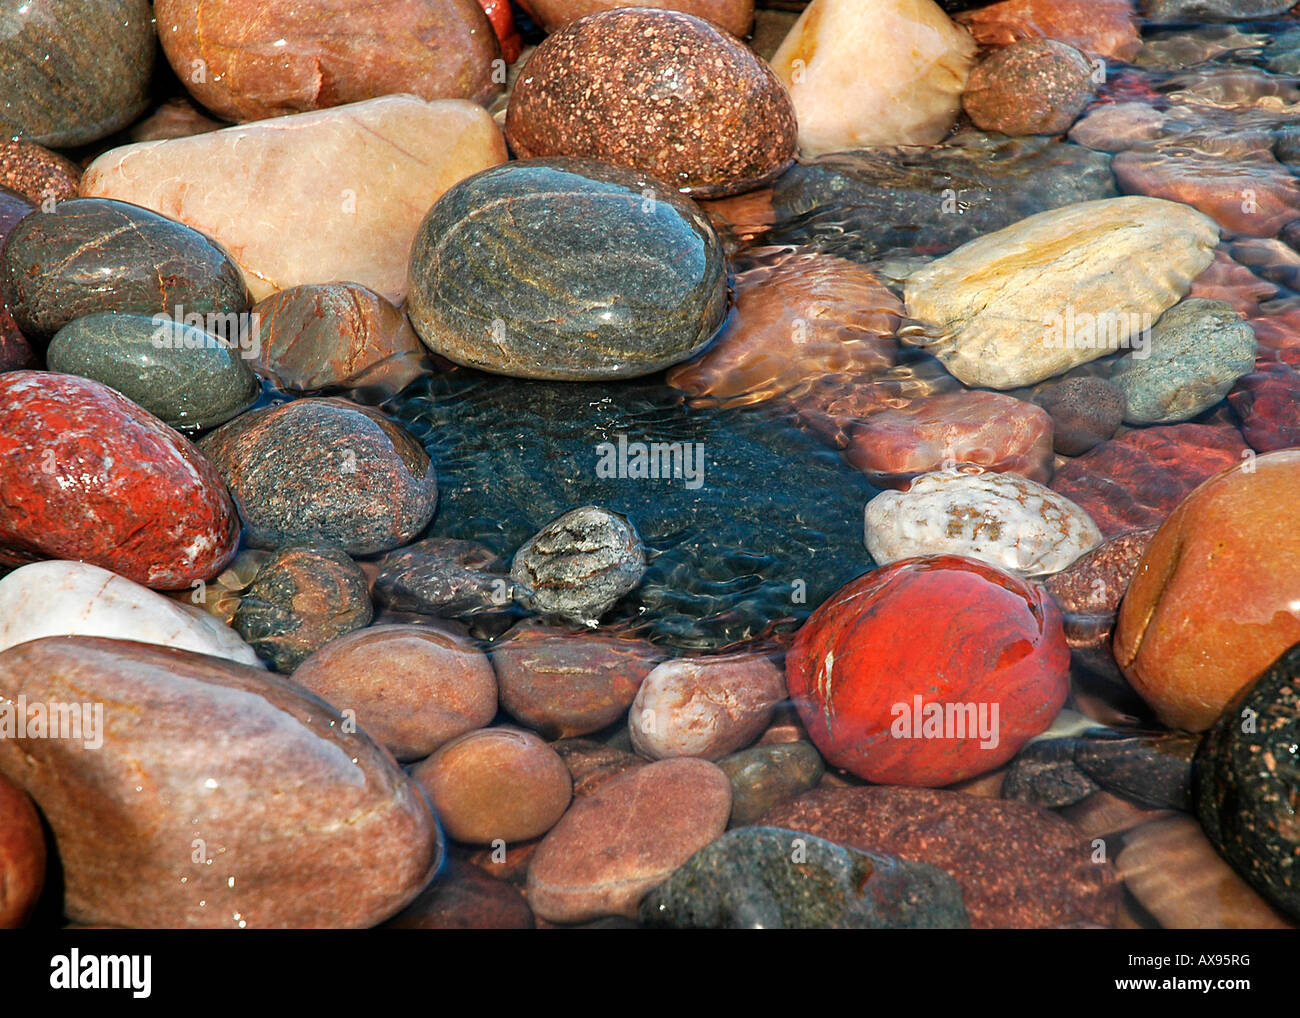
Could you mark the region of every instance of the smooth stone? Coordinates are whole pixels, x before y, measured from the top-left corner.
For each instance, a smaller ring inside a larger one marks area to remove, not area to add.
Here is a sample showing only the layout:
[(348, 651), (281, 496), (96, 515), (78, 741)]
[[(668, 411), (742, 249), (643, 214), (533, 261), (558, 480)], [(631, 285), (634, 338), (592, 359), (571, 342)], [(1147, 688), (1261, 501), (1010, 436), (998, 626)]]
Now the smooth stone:
[(1075, 763), (1076, 740), (1072, 738), (1043, 738), (1031, 741), (1017, 755), (1008, 769), (1001, 790), (1001, 798), (1047, 808), (1059, 808), (1079, 803), (1097, 791), (1100, 786)]
[[(255, 301), (297, 285), (352, 281), (398, 304), (405, 294), (409, 251), (422, 217), (452, 184), (506, 160), (505, 141), (485, 109), (463, 100), (425, 101), (412, 96), (387, 96), (365, 102), (235, 127), (191, 137), (127, 145), (104, 153), (87, 167), (81, 193), (117, 199), (153, 209), (206, 233), (231, 252)], [(238, 175), (228, 171), (233, 162), (241, 166)]]
[(449, 857), (440, 875), (408, 906), (384, 924), (385, 929), (455, 930), (514, 929), (534, 929), (535, 925), (533, 915), (520, 891), (509, 883), (489, 875), (476, 865)]
[(1157, 525), (1201, 482), (1221, 470), (1241, 463), (1247, 449), (1235, 428), (1186, 423), (1129, 430), (1058, 468), (1050, 486), (1088, 512), (1105, 537)]
[(129, 124), (146, 108), (154, 64), (155, 42), (153, 12), (147, 0), (115, 0), (109, 3), (87, 3), (82, 0), (29, 0), (0, 14), (0, 133), (39, 144), (66, 148), (94, 142)]
[(862, 851), (874, 851), (932, 865), (951, 874), (960, 885), (972, 928), (1055, 928), (1086, 925), (1109, 927), (1115, 920), (1120, 893), (1111, 861), (1094, 862), (1094, 848), (1071, 824), (1055, 814), (1026, 804), (931, 789), (884, 787), (819, 789), (766, 813), (762, 824), (801, 831)]
[(1193, 818), (1182, 816), (1153, 820), (1128, 833), (1115, 863), (1126, 886), (1143, 907), (1167, 929), (1294, 929), (1296, 924), (1266, 902), (1223, 861)]
[(1152, 809), (1169, 809), (1185, 812), (1192, 811), (1193, 759), (1201, 739), (1181, 733), (1141, 734), (1131, 735), (1110, 730), (1099, 730), (1076, 740), (1074, 758), (1079, 767), (1104, 789)]
[(985, 47), (1009, 45), (1019, 40), (1044, 37), (1069, 44), (1090, 55), (1120, 61), (1130, 61), (1143, 46), (1131, 0), (1004, 0), (958, 16), (957, 21), (969, 28), (976, 42)]
[(202, 105), (228, 121), (261, 120), (402, 93), (428, 100), (461, 99), (486, 104), (503, 89), (492, 64), (502, 55), (487, 17), (477, 0), (388, 0), (384, 3), (359, 5), (337, 0), (300, 0), (291, 5), (269, 7), (254, 0), (211, 0), (199, 6), (182, 0), (156, 0), (155, 9), (163, 51), (180, 81)]
[(0, 374), (0, 487), (10, 508), (0, 514), (0, 566), (15, 566), (41, 558), (73, 559), (105, 567), (148, 587), (180, 590), (216, 576), (234, 558), (240, 535), (240, 520), (217, 468), (188, 440), (100, 382), (50, 372), (16, 371)]
[(961, 110), (960, 96), (973, 62), (975, 47), (968, 33), (953, 23), (932, 0), (885, 0), (866, 6), (854, 0), (812, 0), (771, 60), (773, 70), (790, 91), (798, 121), (799, 152), (805, 157), (865, 147), (936, 144), (948, 133)]
[(480, 729), (452, 739), (412, 769), (412, 777), (424, 787), (447, 834), (457, 841), (474, 844), (511, 843), (539, 837), (554, 827), (567, 810), (572, 798), (572, 778), (563, 760), (537, 735), (518, 729), (502, 727)]
[(244, 665), (261, 666), (257, 654), (235, 631), (201, 608), (163, 595), (98, 566), (80, 562), (50, 560), (22, 566), (0, 579), (0, 650), (47, 636), (88, 636), (134, 640), (224, 658)]
[(1219, 232), (1212, 220), (1184, 205), (1152, 198), (1126, 197), (1077, 204), (1033, 216), (1012, 226), (970, 242), (910, 275), (904, 288), (908, 315), (924, 324), (920, 340), (964, 385), (1004, 389), (1040, 382), (1121, 347), (1136, 346), (1142, 327), (1184, 297), (1193, 279), (1210, 263)]
[(366, 577), (358, 565), (342, 551), (327, 547), (284, 547), (264, 565), (240, 601), (231, 625), (258, 654), (279, 672), (293, 672), (308, 656), (341, 636), (367, 626), (374, 617)]
[(769, 184), (791, 164), (796, 150), (796, 119), (790, 96), (767, 64), (731, 35), (703, 19), (675, 11), (644, 8), (604, 10), (560, 29), (540, 44), (511, 92), (504, 133), (518, 158), (575, 157), (619, 165), (664, 182), (669, 187), (698, 198), (716, 198)]
[(82, 174), (81, 167), (65, 157), (36, 144), (19, 139), (0, 139), (0, 186), (7, 187), (36, 205), (77, 198)]
[[(195, 229), (124, 201), (85, 198), (56, 203), (53, 212), (25, 217), (10, 233), (0, 256), (0, 294), (22, 331), (32, 339), (47, 340), (69, 322), (97, 312), (133, 312), (184, 319), (187, 314), (211, 315), (226, 323), (250, 307), (239, 270), (226, 251)], [(108, 280), (104, 285), (86, 285), (92, 279)]]
[(965, 929), (969, 924), (960, 889), (952, 877), (936, 867), (902, 860), (877, 852), (862, 852), (795, 831), (766, 827), (748, 827), (727, 833), (695, 854), (641, 903), (641, 923), (656, 929)]
[(553, 740), (593, 733), (624, 718), (643, 681), (663, 658), (662, 653), (643, 641), (581, 631), (570, 632), (525, 622), (514, 627), (492, 646), (491, 657), (500, 684), (500, 705), (513, 719)]
[(1053, 450), (1063, 455), (1078, 456), (1114, 436), (1123, 421), (1127, 406), (1123, 391), (1106, 379), (1095, 377), (1076, 377), (1052, 384), (1038, 393), (1034, 398), (1052, 419)]
[(46, 867), (46, 852), (45, 839), (39, 816), (29, 797), (18, 786), (0, 776), (0, 929), (9, 930), (23, 928), (35, 909), (45, 883)]
[[(1068, 690), (1069, 655), (1057, 610), (1042, 590), (983, 563), (951, 555), (907, 561), (863, 575), (820, 606), (799, 632), (786, 658), (786, 678), (790, 694), (814, 744), (831, 764), (877, 784), (942, 786), (990, 772), (1010, 760), (1025, 742), (1047, 729), (1064, 704)], [(983, 705), (956, 713), (952, 705)], [(963, 634), (959, 645), (951, 641), (952, 632)]]
[(1051, 477), (1053, 458), (1053, 421), (1045, 411), (1034, 404), (999, 393), (961, 390), (917, 399), (898, 409), (884, 409), (868, 418), (855, 428), (844, 456), (880, 487), (903, 488), (916, 476), (939, 469), (954, 469), (966, 472), (1013, 473), (1044, 484)]
[(331, 283), (290, 287), (261, 300), (252, 308), (259, 322), (259, 348), (254, 364), (286, 392), (304, 394), (337, 389), (359, 389), (391, 396), (425, 372), (425, 350), (403, 313), (384, 297), (356, 283)]
[(226, 422), (251, 406), (260, 394), (260, 387), (242, 351), (213, 335), (183, 323), (131, 313), (97, 313), (73, 321), (58, 330), (46, 351), (48, 370), (95, 379), (121, 393), (171, 427), (188, 431), (206, 430)]
[(937, 471), (918, 476), (904, 492), (885, 491), (867, 504), (865, 525), (867, 547), (876, 563), (887, 564), (915, 556), (941, 554), (969, 556), (1026, 577), (1045, 576), (1063, 569), (1102, 541), (1102, 534), (1084, 509), (1045, 486), (1014, 474), (969, 474), (956, 471)]
[(1115, 635), (1115, 655), (1127, 679), (1168, 727), (1200, 732), (1210, 727), (1231, 699), (1300, 638), (1300, 542), (1289, 523), (1291, 508), (1300, 496), (1300, 450), (1285, 450), (1249, 459), (1203, 483), (1174, 510), (1150, 543), (1124, 598)]
[(824, 761), (813, 745), (805, 740), (785, 743), (755, 746), (721, 758), (716, 762), (731, 781), (732, 797), (731, 826), (740, 827), (754, 823), (769, 809), (817, 786), (825, 771)]
[(505, 563), (489, 549), (478, 542), (439, 538), (428, 538), (389, 552), (379, 563), (379, 572), (373, 583), (372, 594), (376, 603), (394, 611), (411, 612), (445, 618), (459, 618), (509, 610), (515, 595), (515, 584), (506, 571)]
[(594, 506), (584, 506), (566, 512), (547, 523), (517, 550), (510, 566), (517, 597), (524, 606), (550, 619), (592, 626), (623, 597), (636, 589), (646, 571), (646, 551), (640, 535), (625, 516)]
[(203, 113), (197, 105), (187, 97), (174, 97), (164, 101), (147, 117), (133, 125), (126, 135), (124, 142), (142, 142), (187, 137), (220, 129), (228, 125), (223, 121), (215, 120)]
[(611, 780), (625, 773), (648, 766), (648, 762), (632, 753), (585, 739), (564, 739), (551, 745), (565, 762), (573, 780), (573, 796), (575, 800), (591, 796)]
[(563, 818), (542, 840), (527, 871), (527, 896), (535, 915), (552, 922), (571, 923), (608, 916), (636, 917), (641, 900), (699, 850), (724, 833), (731, 806), (730, 781), (716, 765), (695, 757), (658, 761), (613, 778), (593, 794), (575, 801)]
[(699, 358), (669, 370), (666, 383), (694, 397), (718, 400), (724, 406), (748, 405), (791, 392), (831, 373), (872, 374), (894, 365), (897, 345), (893, 337), (899, 323), (903, 305), (871, 271), (854, 262), (813, 253), (796, 256), (771, 267), (760, 267), (737, 274), (732, 285), (736, 296), (734, 310), (718, 335)]
[(1208, 838), (1216, 850), (1251, 887), (1292, 920), (1300, 920), (1300, 879), (1296, 876), (1295, 861), (1300, 848), (1300, 826), (1297, 822), (1295, 798), (1300, 721), (1300, 649), (1292, 646), (1233, 698), (1208, 732), (1196, 757), (1194, 797), (1197, 815)]
[(1300, 373), (1284, 362), (1259, 361), (1251, 372), (1241, 377), (1227, 398), (1241, 422), (1241, 431), (1248, 444), (1257, 452), (1264, 453), (1300, 446)]
[(979, 62), (972, 70), (962, 94), (962, 108), (978, 128), (1010, 135), (1058, 135), (1066, 133), (1093, 98), (1096, 92), (1091, 61), (1075, 48), (1051, 39), (1030, 39), (1013, 43), (997, 50)]
[(454, 738), (490, 724), (497, 711), (497, 684), (489, 658), (469, 641), (456, 638), (429, 627), (410, 625), (384, 625), (360, 629), (328, 642), (300, 664), (294, 672), (293, 681), (340, 708), (353, 711), (358, 725), (402, 761), (423, 759)]
[[(640, 0), (638, 7), (675, 10), (706, 20), (741, 38), (747, 35), (754, 20), (755, 0)], [(570, 24), (577, 19), (625, 5), (619, 0), (523, 0), (521, 4), (539, 26), (549, 34)]]
[(842, 152), (795, 164), (774, 186), (772, 202), (778, 220), (768, 239), (773, 243), (798, 243), (847, 258), (866, 262), (896, 248), (927, 254), (942, 253), (1040, 212), (1082, 201), (1105, 199), (1117, 195), (1108, 155), (1076, 145), (1063, 145), (1047, 137), (1014, 138), (967, 129), (955, 133), (940, 146)]
[(1084, 838), (1091, 840), (1099, 838), (1106, 842), (1107, 850), (1113, 848), (1110, 838), (1117, 838), (1146, 823), (1171, 817), (1170, 811), (1145, 809), (1129, 801), (1102, 790), (1098, 790), (1080, 802), (1061, 808), (1058, 812), (1081, 832)]
[(0, 739), (0, 772), (27, 790), (51, 826), (63, 872), (65, 915), (76, 923), (137, 928), (250, 928), (369, 927), (398, 912), (426, 886), (442, 855), (439, 831), (425, 799), (387, 753), (361, 733), (347, 734), (341, 715), (291, 682), (261, 670), (172, 648), (87, 637), (59, 637), (21, 644), (0, 654), (0, 697), (13, 698), (21, 691), (32, 702), (86, 700), (103, 706), (100, 749), (75, 752), (67, 739)]
[(1260, 303), (1279, 297), (1280, 289), (1277, 284), (1261, 278), (1245, 265), (1235, 259), (1223, 246), (1215, 251), (1215, 258), (1211, 265), (1194, 280), (1188, 296), (1226, 302), (1247, 319), (1260, 315)]
[(1069, 131), (1069, 140), (1096, 150), (1108, 152), (1120, 152), (1160, 137), (1165, 121), (1164, 114), (1144, 102), (1129, 101), (1097, 106), (1087, 112)]
[[(579, 159), (518, 161), (478, 175), (449, 190), (426, 215), (411, 250), (409, 316), (428, 348), (464, 366), (524, 378), (587, 380), (645, 375), (690, 357), (709, 341), (726, 315), (727, 287), (725, 264), (717, 235), (694, 203), (649, 176), (627, 169)], [(604, 224), (598, 232), (588, 228), (593, 221)]]
[(1286, 363), (1300, 369), (1300, 301), (1295, 298), (1282, 298), (1260, 306), (1261, 315), (1250, 320), (1260, 347), (1261, 357)]
[(750, 656), (710, 658), (677, 658), (660, 664), (650, 672), (640, 686), (627, 718), (633, 750), (656, 761), (673, 757), (700, 757), (714, 761), (753, 743), (766, 728), (776, 705), (786, 699), (785, 681), (779, 669), (764, 657)]
[(1240, 377), (1252, 371), (1258, 346), (1251, 326), (1228, 303), (1189, 297), (1163, 314), (1148, 337), (1146, 350), (1127, 353), (1115, 363), (1109, 380), (1124, 393), (1127, 406), (1125, 421), (1131, 424), (1161, 424), (1189, 420), (1221, 401)]
[(338, 398), (311, 398), (248, 412), (205, 437), (200, 445), (228, 483), (246, 527), (246, 542), (255, 547), (272, 547), (295, 542), (320, 542), (336, 545), (351, 555), (366, 555), (400, 546), (414, 538), (434, 516), (438, 492), (434, 469), (426, 453), (406, 431), (381, 414)]
[(1256, 18), (1263, 18), (1284, 13), (1294, 5), (1290, 0), (1142, 0), (1142, 14), (1145, 19), (1156, 24), (1184, 22), (1213, 21), (1237, 21)]

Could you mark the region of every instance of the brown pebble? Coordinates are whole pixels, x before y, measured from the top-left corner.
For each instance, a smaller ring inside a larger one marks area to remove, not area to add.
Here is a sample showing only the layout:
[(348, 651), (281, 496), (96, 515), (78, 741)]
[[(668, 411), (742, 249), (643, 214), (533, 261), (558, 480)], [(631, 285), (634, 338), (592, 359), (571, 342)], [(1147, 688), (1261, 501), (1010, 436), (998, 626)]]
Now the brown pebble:
[(38, 900), (44, 883), (46, 858), (45, 840), (38, 814), (30, 798), (14, 784), (0, 775), (0, 929), (17, 929), (25, 925)]
[(450, 857), (441, 874), (409, 906), (384, 924), (384, 928), (395, 929), (532, 929), (535, 925), (532, 913), (520, 891), (508, 883), (490, 876), (476, 865)]
[(980, 129), (1012, 135), (1055, 135), (1067, 132), (1095, 94), (1092, 64), (1086, 56), (1073, 47), (1055, 40), (1039, 38), (1016, 42), (995, 51), (972, 69), (962, 96), (963, 109)]
[(574, 800), (592, 795), (609, 781), (630, 770), (646, 766), (647, 761), (623, 749), (583, 739), (567, 739), (555, 742), (552, 746), (565, 762), (573, 781)]
[(8, 187), (38, 205), (52, 200), (56, 202), (78, 197), (82, 171), (77, 165), (59, 154), (28, 141), (0, 139), (0, 186)]

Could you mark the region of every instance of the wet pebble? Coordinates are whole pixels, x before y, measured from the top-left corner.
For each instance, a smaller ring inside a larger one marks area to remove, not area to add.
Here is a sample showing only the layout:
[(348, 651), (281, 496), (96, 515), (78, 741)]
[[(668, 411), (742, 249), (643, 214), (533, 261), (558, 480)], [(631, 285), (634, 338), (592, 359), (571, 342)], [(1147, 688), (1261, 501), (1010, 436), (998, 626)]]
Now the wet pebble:
[(35, 908), (44, 886), (46, 870), (46, 853), (45, 838), (38, 813), (29, 797), (17, 785), (0, 776), (0, 929), (18, 929), (24, 926)]
[(814, 746), (805, 740), (756, 746), (721, 758), (716, 762), (732, 783), (732, 800), (731, 825), (737, 827), (753, 823), (770, 808), (791, 799), (817, 786), (825, 770), (825, 764)]
[(1300, 446), (1300, 373), (1284, 361), (1258, 361), (1252, 371), (1240, 378), (1227, 398), (1240, 420), (1242, 433), (1249, 445), (1258, 452), (1262, 453)]
[(1053, 447), (1057, 453), (1076, 457), (1114, 436), (1123, 421), (1127, 406), (1123, 392), (1106, 379), (1092, 376), (1067, 379), (1050, 385), (1038, 392), (1035, 399), (1051, 418), (1053, 427)]
[(383, 924), (385, 929), (457, 930), (476, 929), (534, 929), (535, 921), (524, 897), (514, 885), (489, 875), (476, 865), (450, 857), (436, 879), (404, 910)]
[(515, 593), (514, 583), (506, 571), (504, 562), (481, 543), (443, 538), (427, 538), (388, 553), (378, 564), (379, 572), (372, 586), (375, 602), (394, 611), (419, 613), (444, 618), (457, 618), (508, 610)]
[(1094, 96), (1093, 67), (1090, 60), (1073, 47), (1051, 39), (1032, 39), (1016, 42), (994, 51), (973, 68), (962, 95), (963, 110), (979, 128), (1011, 135), (1057, 135), (1066, 133)]

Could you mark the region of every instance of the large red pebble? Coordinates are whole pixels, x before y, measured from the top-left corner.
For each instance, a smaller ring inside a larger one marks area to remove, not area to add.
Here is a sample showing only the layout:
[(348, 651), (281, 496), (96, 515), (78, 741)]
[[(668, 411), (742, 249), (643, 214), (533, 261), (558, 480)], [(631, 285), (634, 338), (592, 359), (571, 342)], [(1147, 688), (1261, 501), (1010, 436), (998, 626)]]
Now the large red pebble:
[(1047, 729), (1066, 701), (1070, 656), (1059, 611), (1043, 590), (979, 561), (953, 556), (907, 559), (854, 580), (816, 610), (798, 633), (786, 661), (788, 690), (814, 743), (830, 763), (875, 783), (937, 787), (991, 771), (1012, 758), (1029, 739)]
[(158, 589), (181, 589), (219, 574), (236, 553), (240, 527), (239, 517), (216, 468), (187, 439), (104, 384), (77, 376), (35, 371), (17, 371), (0, 375), (0, 565), (14, 566), (45, 558), (79, 560), (109, 569), (137, 582)]

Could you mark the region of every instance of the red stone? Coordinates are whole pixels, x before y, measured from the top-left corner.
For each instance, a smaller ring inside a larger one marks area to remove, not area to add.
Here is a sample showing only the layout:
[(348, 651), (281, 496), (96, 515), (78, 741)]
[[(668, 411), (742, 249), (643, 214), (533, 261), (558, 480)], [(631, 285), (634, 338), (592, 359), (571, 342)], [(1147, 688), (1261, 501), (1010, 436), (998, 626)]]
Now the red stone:
[(1060, 467), (1049, 487), (1075, 502), (1093, 518), (1105, 537), (1160, 524), (1193, 489), (1216, 472), (1240, 463), (1247, 448), (1235, 427), (1184, 423), (1130, 430)]
[(518, 59), (522, 51), (522, 40), (515, 26), (513, 15), (509, 0), (477, 0), (487, 15), (500, 43), (503, 56), (507, 63), (513, 63)]
[(25, 792), (0, 775), (0, 929), (17, 929), (25, 924), (37, 902), (44, 884), (46, 857), (44, 834), (36, 808)]
[(1242, 433), (1251, 447), (1261, 453), (1300, 446), (1300, 373), (1288, 364), (1278, 361), (1258, 361), (1254, 371), (1238, 380), (1228, 397), (1230, 404), (1242, 422)]
[(1260, 314), (1259, 302), (1275, 298), (1280, 290), (1275, 284), (1256, 275), (1248, 268), (1232, 258), (1221, 246), (1215, 250), (1214, 259), (1208, 267), (1193, 280), (1188, 297), (1227, 301), (1244, 317), (1250, 318)]
[(115, 571), (137, 582), (161, 589), (181, 589), (216, 576), (235, 555), (241, 526), (236, 511), (217, 470), (187, 439), (105, 385), (72, 375), (17, 370), (0, 376), (0, 565), (18, 565), (45, 558), (81, 560)]
[[(874, 783), (939, 787), (991, 771), (1012, 758), (1025, 742), (1048, 727), (1066, 701), (1070, 657), (1058, 609), (1043, 590), (986, 564), (954, 555), (905, 560), (855, 579), (817, 609), (801, 629), (786, 659), (787, 688), (814, 743), (830, 763)], [(936, 733), (923, 724), (936, 704), (947, 714), (959, 705), (977, 705), (992, 737), (982, 740), (978, 732), (959, 739), (955, 723)]]
[(1300, 298), (1284, 298), (1270, 303), (1267, 307), (1261, 307), (1259, 316), (1250, 319), (1250, 324), (1255, 332), (1261, 359), (1276, 359), (1300, 369)]
[(1045, 37), (1067, 43), (1089, 54), (1126, 61), (1135, 56), (1142, 44), (1137, 28), (1131, 0), (1005, 0), (980, 9), (960, 14), (956, 19), (967, 26), (981, 46), (1004, 46), (1021, 39)]

